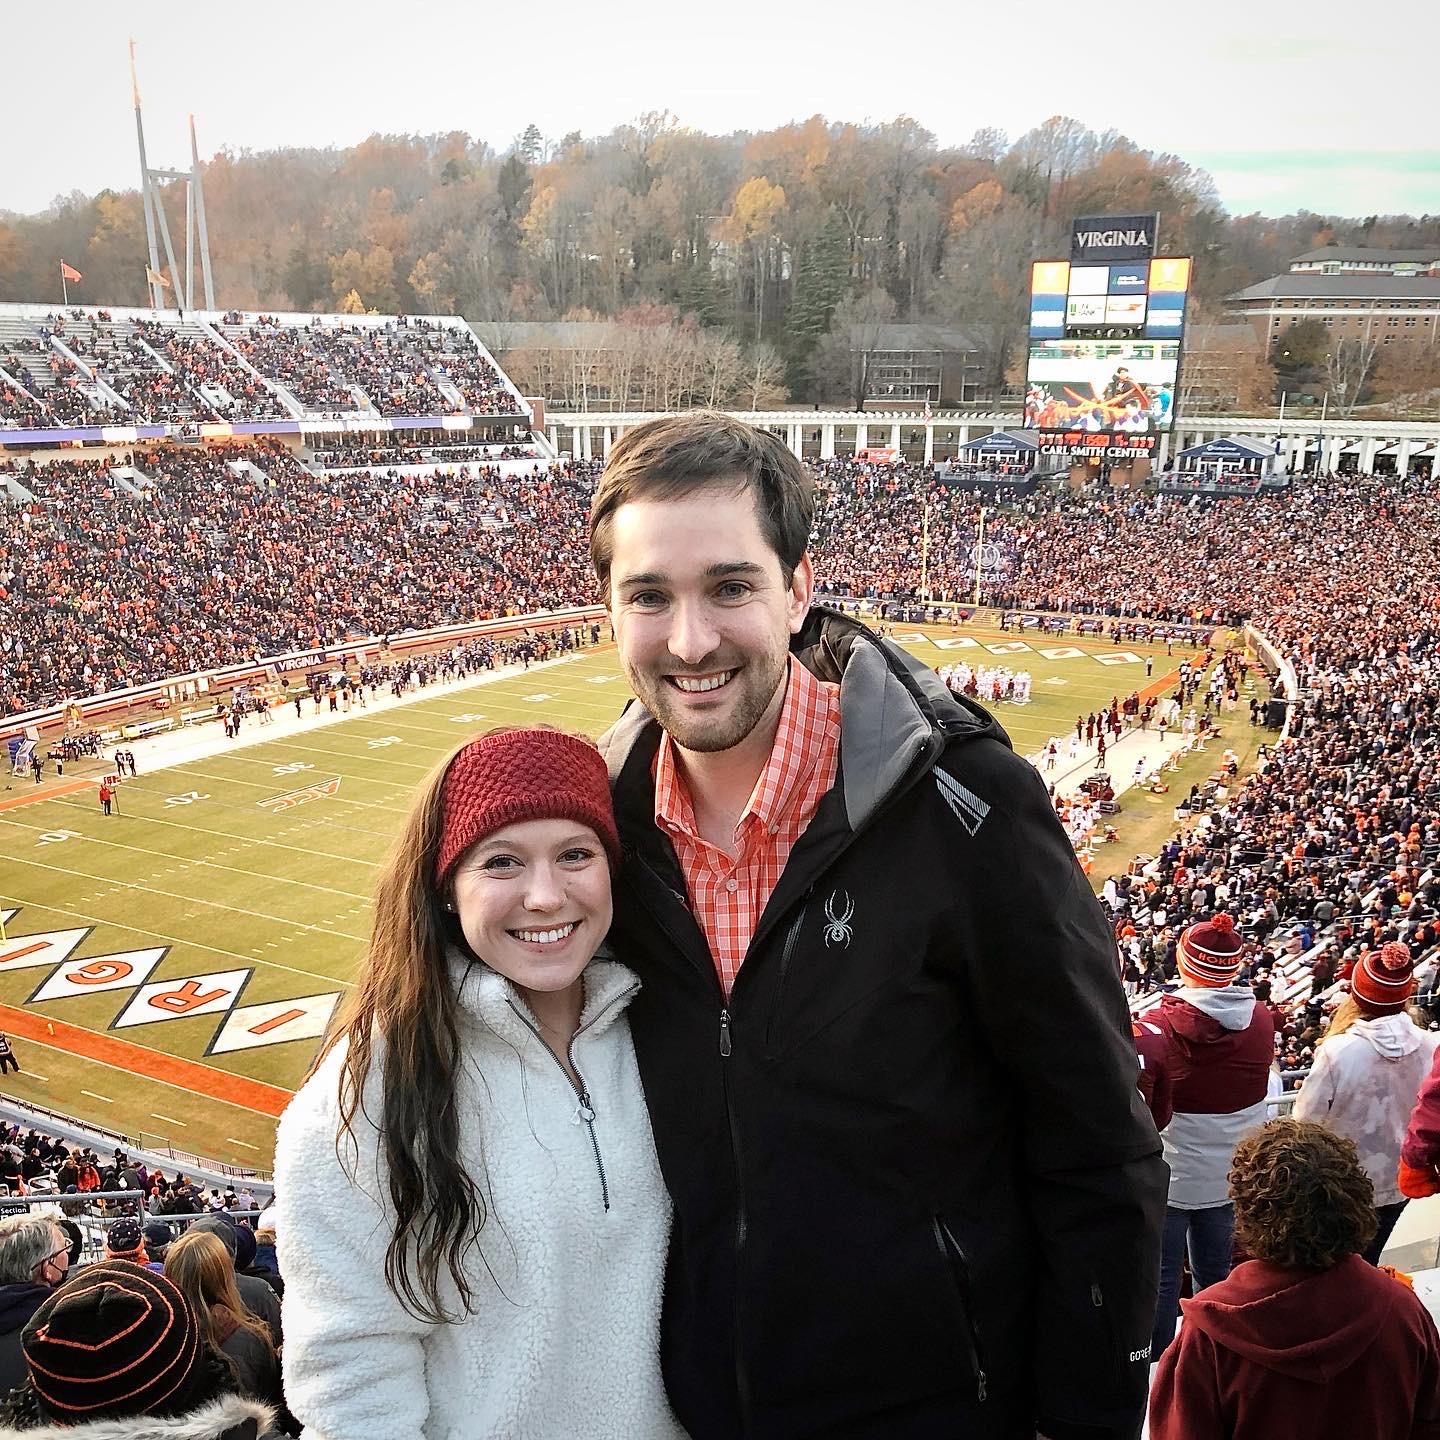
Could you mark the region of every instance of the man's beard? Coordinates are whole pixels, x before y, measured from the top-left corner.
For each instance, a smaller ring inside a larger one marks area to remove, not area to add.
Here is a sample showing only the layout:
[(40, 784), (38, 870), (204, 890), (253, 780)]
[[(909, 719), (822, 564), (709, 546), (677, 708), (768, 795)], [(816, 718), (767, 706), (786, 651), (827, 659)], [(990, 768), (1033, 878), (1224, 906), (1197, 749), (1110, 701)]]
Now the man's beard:
[(744, 741), (761, 721), (786, 677), (787, 651), (776, 655), (768, 654), (747, 659), (740, 667), (711, 666), (693, 673), (713, 673), (718, 669), (737, 668), (725, 690), (735, 690), (722, 711), (713, 715), (688, 714), (683, 700), (668, 680), (650, 672), (627, 671), (633, 691), (680, 748), (697, 753), (715, 753), (729, 750)]

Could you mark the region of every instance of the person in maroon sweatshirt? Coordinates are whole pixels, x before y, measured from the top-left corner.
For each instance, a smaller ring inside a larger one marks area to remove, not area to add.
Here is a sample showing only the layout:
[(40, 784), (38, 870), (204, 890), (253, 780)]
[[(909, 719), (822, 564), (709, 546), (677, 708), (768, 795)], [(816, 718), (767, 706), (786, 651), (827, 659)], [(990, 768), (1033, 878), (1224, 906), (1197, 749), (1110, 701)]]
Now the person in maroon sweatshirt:
[(1173, 1116), (1173, 1085), (1170, 1063), (1170, 1044), (1167, 1032), (1158, 1025), (1146, 1019), (1132, 1017), (1132, 1027), (1139, 1064), (1138, 1087), (1158, 1130), (1163, 1132)]
[(1406, 1282), (1360, 1258), (1374, 1232), (1373, 1188), (1353, 1142), (1323, 1126), (1286, 1117), (1272, 1121), (1237, 1145), (1229, 1177), (1237, 1242), (1254, 1258), (1238, 1265), (1228, 1278), (1184, 1303), (1180, 1336), (1159, 1362), (1150, 1399), (1149, 1440), (1440, 1440), (1440, 1336), (1429, 1314)]
[(1223, 1280), (1231, 1269), (1233, 1220), (1226, 1179), (1236, 1143), (1265, 1121), (1269, 1073), (1274, 1057), (1274, 1020), (1247, 984), (1237, 983), (1243, 959), (1243, 944), (1229, 915), (1222, 912), (1183, 931), (1175, 955), (1182, 987), (1144, 1017), (1166, 1033), (1174, 1113), (1161, 1135), (1170, 1172), (1166, 1225), (1162, 1242), (1161, 1276), (1150, 1358), (1154, 1362), (1173, 1339), (1186, 1255), (1196, 1290)]

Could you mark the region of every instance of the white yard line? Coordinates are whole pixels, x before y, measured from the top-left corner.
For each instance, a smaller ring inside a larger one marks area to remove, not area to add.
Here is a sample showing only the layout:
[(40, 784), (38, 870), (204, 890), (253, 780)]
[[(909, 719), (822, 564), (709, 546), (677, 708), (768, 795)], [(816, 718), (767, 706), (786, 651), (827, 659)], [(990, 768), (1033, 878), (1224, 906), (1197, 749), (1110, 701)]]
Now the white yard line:
[[(370, 867), (377, 865), (379, 861), (335, 854), (308, 847), (296, 846), (273, 840), (173, 821), (151, 816), (137, 816), (132, 813), (131, 818), (143, 818), (147, 825), (162, 825), (172, 828), (177, 828), (223, 841), (233, 840), (238, 844), (278, 848), (299, 854)], [(62, 799), (55, 802), (93, 813), (94, 806)], [(248, 814), (248, 810), (239, 806), (229, 806), (224, 802), (217, 802), (242, 814)], [(379, 835), (379, 832), (355, 831), (359, 833)], [(139, 794), (155, 794), (159, 792), (138, 791)]]
[[(288, 790), (305, 788), (304, 777), (311, 772), (302, 772), (297, 775), (275, 776), (268, 782), (253, 781), (199, 770), (187, 763), (180, 779), (192, 778), (262, 790), (275, 795), (282, 794)], [(404, 808), (356, 800), (337, 795), (327, 798), (329, 804), (344, 805), (364, 810), (373, 810), (388, 814), (404, 814)], [(348, 775), (331, 770), (343, 780), (348, 780), (352, 783), (369, 783), (383, 785), (387, 782), (366, 777)], [(162, 792), (145, 788), (140, 794), (159, 796)], [(131, 812), (132, 818), (148, 819)], [(325, 752), (334, 760), (333, 752)], [(383, 832), (363, 832), (379, 835)], [(318, 779), (325, 777), (317, 772)]]
[(266, 921), (288, 929), (308, 930), (335, 938), (348, 939), (364, 945), (367, 937), (357, 936), (296, 920), (292, 920), (189, 895), (183, 895), (133, 882), (125, 881), (68, 868), (48, 865), (23, 857), (11, 857), (11, 863), (39, 868), (69, 876), (73, 879), (93, 880), (104, 888), (125, 888), (224, 911)]
[[(64, 1047), (37, 1040), (26, 1040), (27, 1046), (38, 1046), (72, 1058), (81, 1059), (88, 1065), (97, 1065), (114, 1071), (132, 1082), (137, 1079), (153, 1084), (162, 1085), (193, 1097), (195, 1092), (187, 1087), (151, 1075), (137, 1076), (135, 1072), (91, 1056), (79, 1056)], [(255, 1116), (258, 1112), (245, 1104), (207, 1093), (204, 1097), (208, 1103), (220, 1103), (236, 1108), (248, 1116)], [(136, 1045), (136, 1048), (152, 1050), (170, 1061), (177, 1058), (173, 1053), (156, 1050), (152, 1047)], [(83, 1090), (78, 1092), (109, 1103), (115, 1103), (106, 1097)], [(294, 1093), (284, 1086), (274, 1085), (272, 1081), (261, 1083), (272, 1084), (272, 1088)], [(134, 1040), (125, 1043), (135, 1045)]]
[[(369, 753), (297, 744), (284, 741), (274, 741), (272, 748), (326, 756), (332, 767), (335, 760), (363, 760), (401, 766), (413, 770), (428, 770), (434, 763), (433, 758), (422, 761), (405, 760), (388, 755), (389, 747), (378, 747)], [(362, 782), (381, 784), (390, 783), (383, 779), (350, 774), (344, 771), (338, 771), (342, 778)], [(306, 771), (296, 775), (275, 777), (277, 781), (291, 781), (302, 778)]]
[[(228, 874), (242, 875), (269, 882), (303, 887), (354, 900), (368, 902), (370, 897), (310, 882), (245, 870), (228, 864), (177, 855), (115, 841), (106, 840), (94, 835), (82, 835), (82, 841), (145, 854), (173, 862), (178, 865), (193, 865), (216, 869)], [(0, 824), (7, 824), (45, 834), (47, 828), (0, 816)]]

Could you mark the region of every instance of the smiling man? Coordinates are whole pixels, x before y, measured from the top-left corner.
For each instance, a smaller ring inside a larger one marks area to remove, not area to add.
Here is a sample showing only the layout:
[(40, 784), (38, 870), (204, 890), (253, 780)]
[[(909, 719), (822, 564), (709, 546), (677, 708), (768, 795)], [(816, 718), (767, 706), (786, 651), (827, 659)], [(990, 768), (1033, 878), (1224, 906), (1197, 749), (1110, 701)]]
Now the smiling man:
[(695, 411), (635, 427), (614, 446), (592, 508), (592, 554), (636, 703), (605, 738), (626, 857), (616, 880), (614, 946), (644, 977), (631, 1021), (661, 1162), (675, 1205), (661, 1342), (666, 1382), (676, 1413), (695, 1440), (1085, 1437), (1131, 1440), (1143, 1410), (1167, 1178), (1156, 1133), (1135, 1088), (1136, 1062), (1110, 934), (1038, 778), (984, 711), (949, 693), (933, 673), (853, 620), (811, 606), (813, 489), (800, 463), (777, 438), (720, 414)]

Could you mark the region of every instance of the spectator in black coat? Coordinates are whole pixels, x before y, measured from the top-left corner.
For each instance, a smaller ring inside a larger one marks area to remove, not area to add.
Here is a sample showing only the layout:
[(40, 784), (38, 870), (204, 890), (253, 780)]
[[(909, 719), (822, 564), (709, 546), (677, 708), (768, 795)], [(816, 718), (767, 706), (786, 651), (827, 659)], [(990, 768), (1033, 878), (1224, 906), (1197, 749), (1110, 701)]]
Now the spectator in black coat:
[(70, 1264), (70, 1238), (50, 1216), (27, 1214), (0, 1219), (0, 1394), (23, 1383), (27, 1374), (21, 1343), (21, 1331), (52, 1290), (64, 1281)]

